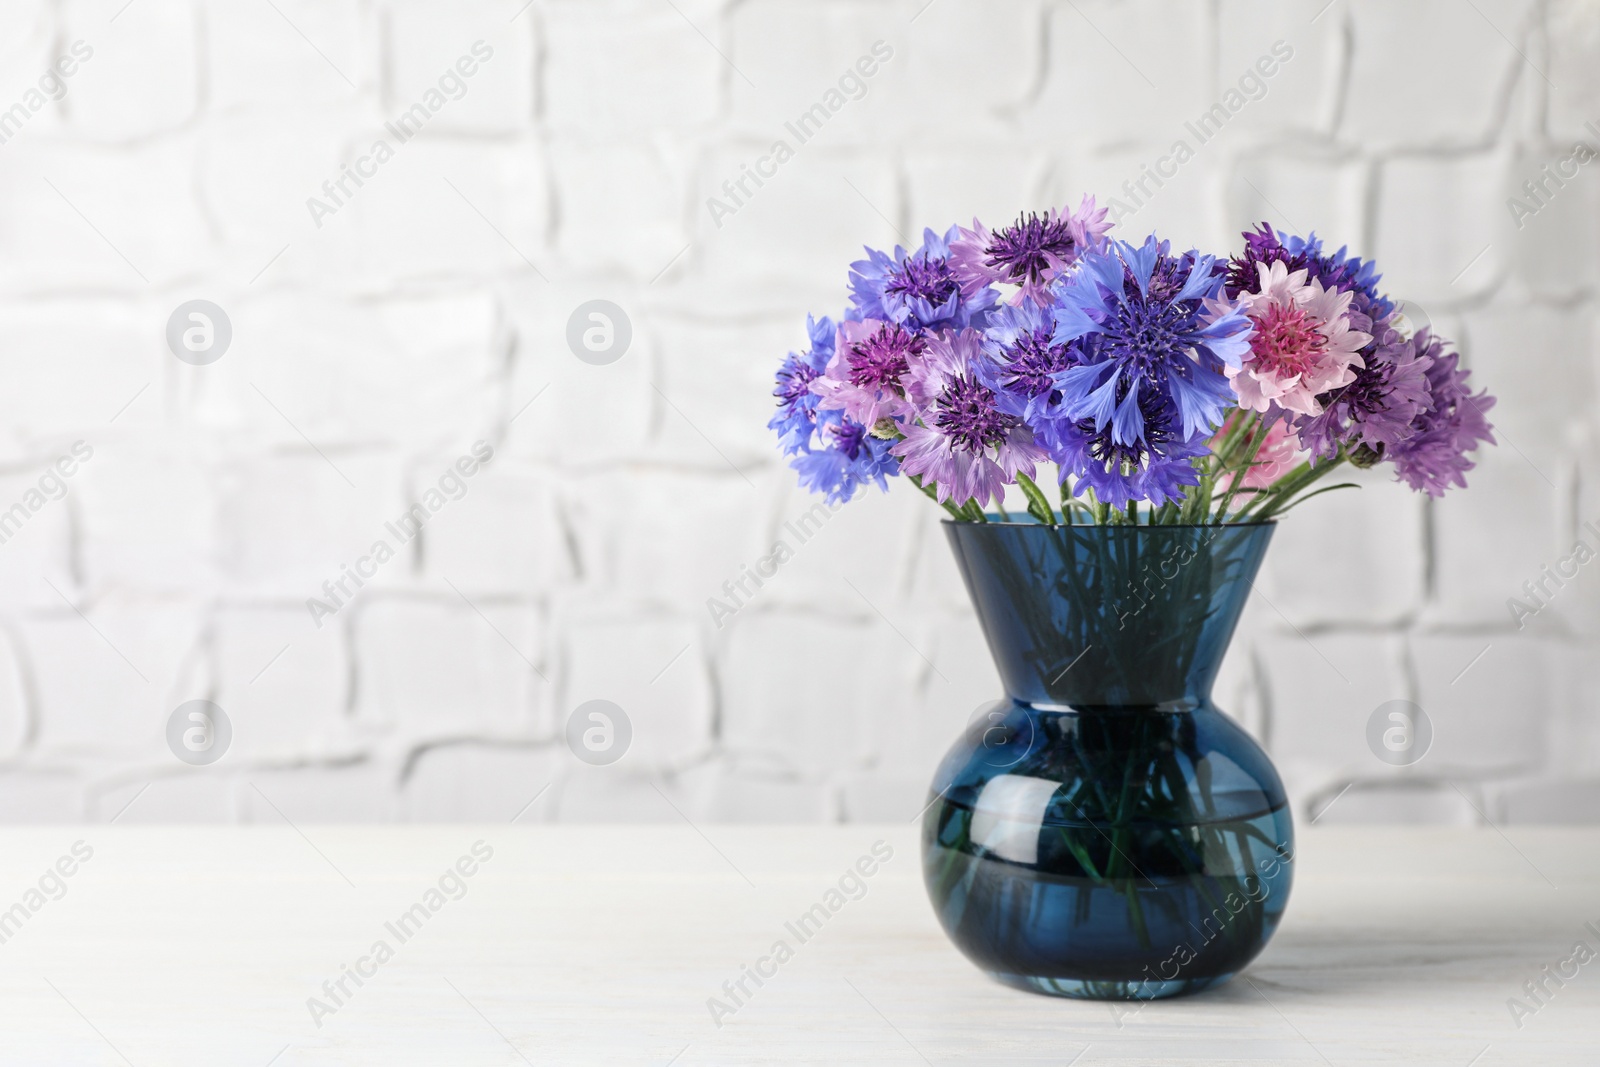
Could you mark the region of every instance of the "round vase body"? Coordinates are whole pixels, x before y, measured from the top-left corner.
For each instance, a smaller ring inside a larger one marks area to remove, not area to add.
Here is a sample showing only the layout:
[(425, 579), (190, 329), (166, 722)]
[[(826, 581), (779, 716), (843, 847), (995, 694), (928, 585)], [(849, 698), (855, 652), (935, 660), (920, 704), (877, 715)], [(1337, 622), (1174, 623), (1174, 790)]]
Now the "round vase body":
[(942, 926), (963, 953), (999, 981), (1043, 993), (1107, 999), (1151, 999), (1202, 990), (1232, 977), (1261, 951), (1281, 919), (1292, 884), (1293, 830), (1282, 782), (1262, 748), (1211, 703), (1211, 687), (1274, 527), (1270, 524), (1227, 526), (1060, 526), (996, 522), (945, 526), (1007, 695), (975, 716), (937, 772), (922, 825), (923, 876)]

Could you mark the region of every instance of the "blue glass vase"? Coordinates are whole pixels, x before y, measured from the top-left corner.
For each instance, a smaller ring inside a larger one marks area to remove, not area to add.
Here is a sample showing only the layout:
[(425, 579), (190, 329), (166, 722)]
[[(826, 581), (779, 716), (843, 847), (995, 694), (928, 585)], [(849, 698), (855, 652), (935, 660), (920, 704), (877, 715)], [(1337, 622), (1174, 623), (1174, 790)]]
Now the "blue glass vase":
[(975, 964), (1003, 983), (1048, 994), (1101, 999), (1151, 999), (1193, 992), (1227, 981), (1260, 952), (1281, 920), (1292, 882), (1293, 826), (1280, 778), (1262, 748), (1211, 703), (1212, 685), (1274, 528), (1271, 523), (1212, 526), (1060, 526), (994, 521), (985, 524), (945, 522), (946, 531), (1008, 697), (977, 715), (936, 773), (922, 827), (924, 878), (946, 934)]

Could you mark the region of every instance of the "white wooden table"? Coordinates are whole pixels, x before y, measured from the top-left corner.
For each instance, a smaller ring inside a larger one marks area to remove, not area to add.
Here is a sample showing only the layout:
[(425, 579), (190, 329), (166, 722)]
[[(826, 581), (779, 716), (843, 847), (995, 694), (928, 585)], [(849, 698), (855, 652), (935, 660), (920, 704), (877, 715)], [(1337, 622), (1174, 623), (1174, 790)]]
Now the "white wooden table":
[[(24, 906), (0, 917), (0, 1064), (293, 1065), (716, 1064), (946, 1064), (1131, 1065), (1416, 1063), (1450, 1067), (1600, 1063), (1600, 960), (1582, 967), (1517, 1027), (1506, 1004), (1544, 964), (1558, 965), (1581, 939), (1599, 952), (1600, 860), (1600, 830), (1319, 829), (1302, 834), (1297, 882), (1284, 927), (1244, 979), (1203, 995), (1130, 1009), (1029, 995), (993, 984), (962, 959), (939, 931), (921, 887), (915, 835), (911, 827), (687, 827), (662, 827), (184, 828), (59, 827), (0, 831), (0, 909)], [(894, 852), (807, 942), (785, 929), (880, 840)], [(781, 938), (793, 949), (718, 1027), (706, 1002), (737, 979)], [(493, 856), (470, 862), (459, 900), (426, 892), (481, 840)], [(79, 840), (92, 857), (62, 864), (72, 875), (47, 875)], [(370, 952), (381, 939), (393, 953), (380, 963)], [(416, 903), (410, 924), (389, 928)], [(344, 964), (368, 973), (357, 986)]]

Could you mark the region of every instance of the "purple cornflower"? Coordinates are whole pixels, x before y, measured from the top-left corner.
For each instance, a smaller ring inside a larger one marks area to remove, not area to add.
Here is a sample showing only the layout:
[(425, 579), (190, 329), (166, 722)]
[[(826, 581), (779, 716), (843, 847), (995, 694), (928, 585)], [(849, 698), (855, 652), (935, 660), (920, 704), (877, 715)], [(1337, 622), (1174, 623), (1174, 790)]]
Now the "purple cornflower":
[(1342, 447), (1353, 450), (1362, 447), (1379, 454), (1411, 435), (1413, 423), (1429, 406), (1428, 372), (1432, 357), (1398, 333), (1391, 317), (1373, 318), (1374, 304), (1364, 290), (1356, 289), (1349, 313), (1351, 327), (1371, 334), (1372, 340), (1360, 352), (1362, 364), (1351, 366), (1356, 378), (1350, 383), (1317, 398), (1323, 409), (1320, 414), (1294, 416), (1293, 425), (1303, 446), (1316, 459), (1332, 458)]
[(1245, 235), (1245, 250), (1231, 261), (1172, 249), (1152, 235), (1139, 246), (1106, 239), (1106, 214), (1087, 197), (1075, 213), (1024, 214), (1010, 227), (927, 231), (916, 250), (873, 251), (851, 266), (852, 307), (842, 322), (808, 318), (809, 348), (786, 357), (775, 379), (776, 412), (769, 422), (804, 487), (839, 503), (904, 471), (946, 504), (998, 504), (1009, 486), (1047, 460), (1057, 463), (1061, 485), (1125, 512), (1133, 502), (1198, 504), (1195, 490), (1213, 474), (1224, 487), (1240, 477), (1207, 461), (1225, 419), (1254, 419), (1245, 442), (1266, 440), (1244, 485), (1282, 490), (1260, 513), (1269, 517), (1309, 480), (1285, 480), (1302, 448), (1316, 464), (1393, 462), (1399, 479), (1434, 497), (1465, 483), (1475, 449), (1495, 439), (1486, 416), (1494, 398), (1471, 390), (1457, 355), (1425, 329), (1408, 336), (1372, 262), (1263, 224)]
[(1261, 222), (1258, 231), (1244, 231), (1245, 251), (1242, 255), (1233, 257), (1229, 264), (1224, 293), (1229, 300), (1235, 299), (1241, 291), (1254, 293), (1259, 291), (1259, 265), (1283, 262), (1288, 273), (1309, 268), (1309, 257), (1305, 252), (1291, 253), (1268, 223)]
[(1086, 253), (1075, 271), (1053, 286), (1054, 343), (1067, 345), (1072, 365), (1051, 375), (1060, 400), (1038, 413), (1042, 442), (1060, 468), (1062, 482), (1074, 476), (1073, 492), (1089, 487), (1102, 502), (1124, 508), (1130, 499), (1160, 504), (1181, 497), (1185, 487), (1199, 483), (1192, 459), (1205, 454), (1207, 436), (1237, 400), (1224, 373), (1249, 351), (1251, 324), (1242, 311), (1215, 301), (1224, 283), (1220, 262), (1193, 252), (1178, 257), (1152, 236), (1140, 247), (1112, 241), (1106, 251)]
[(886, 490), (886, 478), (898, 474), (898, 462), (888, 452), (890, 442), (870, 437), (866, 427), (835, 410), (821, 410), (821, 398), (813, 387), (834, 357), (838, 330), (831, 318), (814, 319), (808, 316), (807, 328), (811, 346), (801, 354), (790, 353), (777, 373), (774, 392), (779, 410), (767, 424), (778, 433), (782, 452), (789, 457), (803, 487), (824, 494), (830, 502), (849, 500), (860, 486), (872, 482)]
[(915, 332), (933, 329), (958, 329), (981, 324), (985, 313), (997, 302), (998, 294), (986, 287), (962, 288), (953, 268), (950, 244), (959, 233), (959, 227), (953, 227), (943, 236), (926, 229), (922, 246), (911, 253), (896, 245), (892, 256), (868, 247), (866, 259), (852, 263), (850, 279), (853, 307), (847, 318), (893, 322)]
[(1427, 362), (1426, 376), (1430, 391), (1430, 407), (1417, 418), (1411, 435), (1387, 451), (1385, 457), (1395, 464), (1398, 477), (1415, 489), (1438, 498), (1452, 485), (1466, 488), (1465, 473), (1476, 465), (1466, 457), (1481, 442), (1496, 443), (1486, 413), (1496, 401), (1484, 391), (1474, 395), (1466, 382), (1471, 372), (1458, 367), (1458, 354), (1445, 351), (1442, 342), (1424, 328), (1411, 341), (1420, 355), (1417, 362)]
[(960, 228), (958, 238), (951, 240), (952, 264), (964, 290), (976, 291), (995, 282), (1019, 287), (1018, 301), (1024, 296), (1043, 303), (1050, 283), (1070, 267), (1087, 251), (1101, 247), (1111, 223), (1106, 220), (1107, 209), (1097, 209), (1093, 198), (1085, 196), (1077, 210), (1066, 215), (1052, 208), (1042, 218), (1036, 213), (1022, 214), (1012, 225), (993, 232), (975, 218), (971, 229)]
[(1018, 470), (1031, 477), (1044, 454), (1034, 443), (1033, 434), (1020, 417), (999, 409), (991, 367), (982, 350), (982, 335), (968, 329), (957, 334), (941, 334), (929, 343), (925, 357), (914, 368), (910, 392), (917, 404), (919, 420), (905, 428), (905, 437), (890, 450), (901, 459), (903, 470), (936, 483), (937, 500), (962, 504), (974, 499), (980, 506), (1003, 499), (1005, 485), (1015, 481)]
[(1393, 311), (1393, 303), (1376, 287), (1381, 279), (1374, 263), (1349, 254), (1347, 245), (1330, 254), (1325, 252), (1322, 241), (1313, 233), (1306, 237), (1282, 234), (1263, 221), (1256, 231), (1244, 231), (1246, 249), (1243, 255), (1234, 257), (1229, 266), (1226, 294), (1231, 301), (1241, 292), (1259, 292), (1257, 264), (1283, 262), (1288, 273), (1304, 269), (1327, 290), (1364, 292), (1375, 311), (1374, 318), (1388, 318)]

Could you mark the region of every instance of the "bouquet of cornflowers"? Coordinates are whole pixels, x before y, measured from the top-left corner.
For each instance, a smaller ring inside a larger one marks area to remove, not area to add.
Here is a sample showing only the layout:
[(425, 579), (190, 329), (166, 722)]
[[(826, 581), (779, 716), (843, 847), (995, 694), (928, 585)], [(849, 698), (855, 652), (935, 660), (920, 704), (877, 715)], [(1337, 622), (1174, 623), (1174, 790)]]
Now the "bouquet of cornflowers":
[[(1311, 488), (1341, 465), (1393, 464), (1398, 479), (1435, 497), (1464, 481), (1478, 443), (1495, 441), (1485, 414), (1495, 400), (1470, 389), (1456, 354), (1427, 328), (1413, 330), (1383, 291), (1372, 263), (1262, 223), (1232, 259), (1173, 249), (1153, 235), (1137, 244), (1111, 238), (1106, 213), (1087, 196), (1076, 211), (1025, 215), (1004, 229), (953, 227), (941, 235), (929, 229), (917, 250), (873, 251), (850, 267), (851, 302), (842, 320), (808, 319), (809, 348), (787, 357), (777, 375), (778, 411), (770, 423), (804, 486), (836, 502), (902, 474), (959, 521), (986, 522), (989, 504), (1004, 521), (1006, 486), (1019, 486), (1033, 520), (1047, 524), (1194, 524), (1266, 521), (1299, 500), (1346, 485)], [(1047, 462), (1055, 464), (1059, 505), (1038, 485)]]

